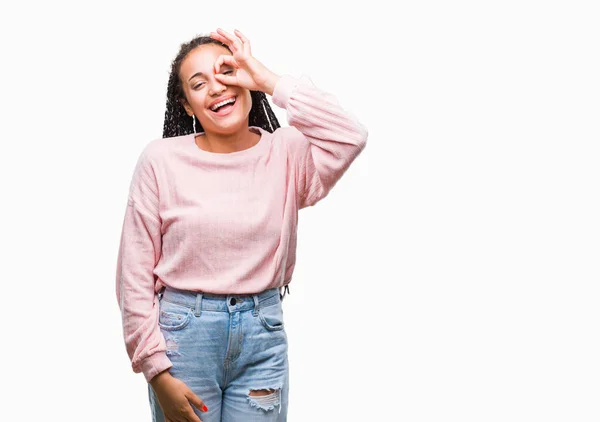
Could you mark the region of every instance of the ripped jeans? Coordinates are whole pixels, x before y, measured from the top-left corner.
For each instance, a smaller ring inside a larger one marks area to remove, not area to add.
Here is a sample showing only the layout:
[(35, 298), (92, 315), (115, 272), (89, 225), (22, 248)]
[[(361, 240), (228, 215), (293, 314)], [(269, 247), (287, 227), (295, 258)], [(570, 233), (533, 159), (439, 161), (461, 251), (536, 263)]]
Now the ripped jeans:
[[(206, 405), (209, 411), (203, 412), (192, 406), (196, 414), (204, 422), (223, 422), (252, 421), (279, 422), (287, 420), (289, 382), (287, 337), (283, 323), (282, 296), (277, 288), (269, 289), (254, 295), (218, 295), (178, 290), (167, 287), (159, 296), (160, 309), (159, 326), (166, 342), (167, 354), (173, 365), (169, 370), (172, 376), (184, 382)], [(153, 422), (165, 422), (164, 416), (152, 386), (147, 384)]]

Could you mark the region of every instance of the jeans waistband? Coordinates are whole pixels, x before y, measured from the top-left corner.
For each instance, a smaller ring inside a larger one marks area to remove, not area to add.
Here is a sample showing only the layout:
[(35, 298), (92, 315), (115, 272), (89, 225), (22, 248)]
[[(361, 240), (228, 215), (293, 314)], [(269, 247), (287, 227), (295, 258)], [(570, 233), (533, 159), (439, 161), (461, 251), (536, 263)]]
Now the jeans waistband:
[(216, 294), (184, 290), (181, 290), (166, 286), (162, 290), (162, 299), (167, 301), (185, 306), (191, 308), (198, 315), (203, 310), (226, 312), (242, 311), (272, 305), (282, 301), (279, 288), (272, 288), (256, 294)]

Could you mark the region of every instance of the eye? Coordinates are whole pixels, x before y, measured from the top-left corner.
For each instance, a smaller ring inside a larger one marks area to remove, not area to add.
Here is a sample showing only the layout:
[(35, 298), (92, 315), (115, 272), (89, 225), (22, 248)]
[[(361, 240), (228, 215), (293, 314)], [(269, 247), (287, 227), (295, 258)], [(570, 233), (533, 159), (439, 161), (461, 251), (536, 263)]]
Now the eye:
[(233, 72), (233, 70), (229, 70), (225, 72), (223, 73), (225, 74), (232, 74)]
[(195, 86), (194, 85), (194, 89), (196, 89), (204, 85), (203, 83), (200, 83)]

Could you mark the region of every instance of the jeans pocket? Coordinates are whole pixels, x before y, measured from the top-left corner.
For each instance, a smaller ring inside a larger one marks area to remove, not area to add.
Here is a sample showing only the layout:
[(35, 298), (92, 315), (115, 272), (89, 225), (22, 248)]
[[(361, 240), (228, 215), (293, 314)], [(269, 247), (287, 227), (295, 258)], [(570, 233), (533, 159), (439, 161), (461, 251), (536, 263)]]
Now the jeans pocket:
[(282, 306), (280, 300), (274, 304), (259, 307), (258, 314), (260, 320), (262, 324), (267, 330), (272, 331), (278, 331), (284, 329), (283, 312)]
[(171, 302), (161, 299), (160, 305), (158, 325), (162, 329), (170, 331), (180, 330), (189, 324), (193, 315), (193, 310), (187, 306)]

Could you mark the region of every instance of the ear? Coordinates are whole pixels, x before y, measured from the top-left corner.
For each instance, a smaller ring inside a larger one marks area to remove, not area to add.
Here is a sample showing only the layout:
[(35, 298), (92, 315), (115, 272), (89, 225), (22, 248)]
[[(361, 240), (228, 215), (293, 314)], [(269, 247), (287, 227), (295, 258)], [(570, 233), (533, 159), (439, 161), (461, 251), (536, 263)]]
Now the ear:
[(179, 101), (184, 108), (187, 114), (191, 117), (194, 113), (192, 109), (189, 105), (186, 99), (180, 99)]

